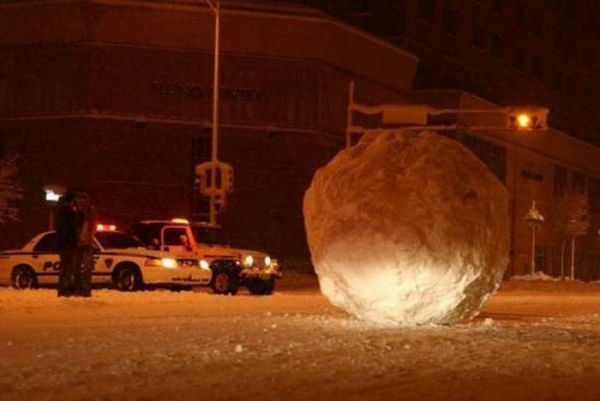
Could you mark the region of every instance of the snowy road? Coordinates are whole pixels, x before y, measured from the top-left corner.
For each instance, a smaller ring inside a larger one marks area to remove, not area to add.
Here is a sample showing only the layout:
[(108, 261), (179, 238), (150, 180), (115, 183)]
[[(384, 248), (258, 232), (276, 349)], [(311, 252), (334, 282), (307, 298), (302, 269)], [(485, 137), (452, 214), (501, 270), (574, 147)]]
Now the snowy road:
[(101, 289), (90, 299), (57, 299), (53, 290), (22, 292), (0, 288), (0, 400), (56, 400), (141, 401), (234, 400), (495, 400), (600, 400), (600, 284), (508, 283), (475, 322), (458, 326), (395, 330), (365, 326), (331, 306), (314, 288), (281, 292), (271, 297), (224, 297), (195, 292), (177, 293), (162, 291), (126, 294)]

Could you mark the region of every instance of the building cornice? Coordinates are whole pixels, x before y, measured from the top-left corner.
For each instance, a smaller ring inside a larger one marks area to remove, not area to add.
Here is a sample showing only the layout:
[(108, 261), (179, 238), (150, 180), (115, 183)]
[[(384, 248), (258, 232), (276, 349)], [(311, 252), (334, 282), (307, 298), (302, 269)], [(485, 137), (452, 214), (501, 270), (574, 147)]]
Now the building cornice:
[[(315, 10), (304, 7), (265, 7), (258, 3), (245, 3), (238, 1), (227, 1), (222, 10), (223, 15), (247, 15), (265, 18), (288, 19), (331, 25), (352, 33), (388, 50), (418, 62), (418, 57), (411, 53), (375, 36)], [(153, 1), (145, 0), (9, 0), (5, 0), (0, 7), (26, 7), (34, 5), (86, 4), (95, 5), (122, 6), (133, 6), (157, 9), (181, 10), (205, 13), (213, 13), (201, 0), (191, 1), (157, 0)], [(302, 13), (298, 12), (303, 9)]]

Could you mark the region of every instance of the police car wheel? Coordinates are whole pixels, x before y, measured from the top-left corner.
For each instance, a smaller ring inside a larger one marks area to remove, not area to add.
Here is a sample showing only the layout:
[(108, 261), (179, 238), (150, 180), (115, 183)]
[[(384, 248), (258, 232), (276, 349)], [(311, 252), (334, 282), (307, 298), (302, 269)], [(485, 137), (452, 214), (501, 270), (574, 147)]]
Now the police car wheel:
[(118, 270), (115, 275), (114, 280), (114, 284), (117, 290), (126, 292), (137, 291), (142, 288), (142, 281), (139, 273), (134, 269), (130, 267), (123, 267)]
[(38, 287), (37, 275), (30, 266), (18, 266), (13, 270), (12, 277), (12, 283), (14, 288), (19, 289), (33, 289)]

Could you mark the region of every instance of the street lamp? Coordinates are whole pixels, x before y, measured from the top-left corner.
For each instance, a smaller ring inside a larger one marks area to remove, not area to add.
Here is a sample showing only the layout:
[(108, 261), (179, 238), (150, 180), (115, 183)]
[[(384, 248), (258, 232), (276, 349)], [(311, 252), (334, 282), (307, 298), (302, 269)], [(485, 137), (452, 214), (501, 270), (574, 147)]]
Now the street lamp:
[(45, 201), (49, 203), (50, 208), (49, 223), (49, 230), (53, 230), (54, 226), (54, 208), (56, 204), (59, 200), (64, 194), (65, 190), (63, 187), (56, 185), (48, 185), (43, 187), (43, 189), (45, 196)]
[(531, 261), (531, 274), (535, 274), (535, 266), (536, 244), (536, 233), (540, 228), (545, 219), (536, 206), (536, 202), (534, 200), (528, 212), (525, 217), (525, 221), (527, 222), (528, 226), (532, 231), (532, 238)]

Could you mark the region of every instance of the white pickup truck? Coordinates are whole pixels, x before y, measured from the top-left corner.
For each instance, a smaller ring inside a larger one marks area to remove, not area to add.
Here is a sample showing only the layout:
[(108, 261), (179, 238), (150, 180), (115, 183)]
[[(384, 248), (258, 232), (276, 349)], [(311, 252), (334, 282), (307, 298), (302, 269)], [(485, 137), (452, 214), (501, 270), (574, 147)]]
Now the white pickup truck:
[(215, 293), (226, 294), (236, 294), (240, 286), (247, 287), (253, 295), (270, 295), (274, 292), (276, 279), (281, 278), (280, 266), (277, 260), (262, 252), (231, 247), (228, 243), (219, 226), (212, 226), (206, 223), (191, 223), (184, 219), (143, 221), (133, 225), (128, 232), (150, 248), (183, 256), (193, 256), (210, 261), (222, 261), (218, 264), (210, 263), (213, 270), (213, 278), (210, 285)]
[[(190, 286), (208, 285), (213, 277), (209, 262), (195, 257), (186, 257), (160, 251), (149, 250), (127, 233), (109, 230), (96, 232), (94, 240), (94, 267), (92, 278), (94, 284), (110, 284), (115, 288), (122, 291), (138, 291), (149, 285)], [(57, 285), (60, 264), (56, 244), (56, 233), (51, 231), (37, 235), (20, 250), (16, 250), (0, 252), (0, 285), (11, 285), (18, 289), (36, 288), (40, 285)]]

